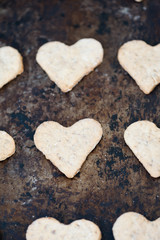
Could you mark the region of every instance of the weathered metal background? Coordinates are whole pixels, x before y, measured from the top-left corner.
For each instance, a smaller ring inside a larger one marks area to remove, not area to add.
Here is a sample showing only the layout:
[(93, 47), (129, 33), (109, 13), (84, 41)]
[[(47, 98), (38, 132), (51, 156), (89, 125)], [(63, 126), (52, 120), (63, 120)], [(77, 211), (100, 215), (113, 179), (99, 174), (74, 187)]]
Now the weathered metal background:
[[(154, 179), (150, 176), (125, 144), (123, 137), (124, 130), (128, 125), (137, 120), (145, 119), (155, 122), (160, 128), (160, 85), (149, 95), (144, 95), (133, 80), (119, 65), (116, 57), (118, 48), (126, 41), (134, 39), (141, 39), (154, 45), (160, 42), (160, 0), (145, 0), (141, 3), (137, 3), (133, 0), (56, 0), (33, 1), (23, 0), (0, 0), (0, 46), (10, 45), (18, 49), (24, 57), (25, 72), (0, 90), (0, 129), (4, 129), (13, 136), (16, 142), (16, 153), (6, 161), (0, 163), (0, 235), (2, 240), (20, 240), (25, 239), (25, 233), (28, 225), (38, 217), (51, 216), (66, 224), (80, 218), (86, 218), (98, 224), (103, 234), (103, 240), (113, 240), (112, 226), (118, 216), (127, 211), (137, 211), (152, 221), (160, 216), (160, 179)], [(68, 179), (55, 167), (34, 147), (33, 135), (37, 126), (45, 120), (54, 120), (66, 126), (70, 126), (78, 120), (87, 117), (94, 118), (102, 124), (104, 133), (103, 138), (96, 148), (89, 156), (83, 166), (80, 173), (73, 180)], [(75, 43), (78, 39), (92, 37), (101, 42), (105, 50), (104, 61), (96, 70), (84, 78), (71, 92), (63, 94), (47, 76), (35, 61), (35, 56), (38, 49), (45, 42), (55, 40), (62, 41), (69, 45)]]

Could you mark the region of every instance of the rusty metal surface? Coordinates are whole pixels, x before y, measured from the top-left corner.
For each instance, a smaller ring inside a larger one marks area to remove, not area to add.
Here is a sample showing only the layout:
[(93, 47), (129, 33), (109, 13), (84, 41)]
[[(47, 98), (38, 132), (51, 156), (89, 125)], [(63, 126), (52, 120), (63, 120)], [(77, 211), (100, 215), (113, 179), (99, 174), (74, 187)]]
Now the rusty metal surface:
[[(122, 43), (134, 39), (142, 39), (153, 45), (160, 41), (160, 0), (149, 1), (145, 0), (141, 4), (131, 0), (60, 0), (29, 1), (25, 0), (0, 0), (0, 46), (10, 45), (18, 49), (24, 57), (25, 72), (0, 90), (0, 129), (4, 129), (13, 136), (16, 142), (16, 153), (6, 161), (0, 163), (0, 239), (5, 240), (15, 239), (20, 240), (25, 239), (25, 233), (28, 225), (37, 218), (45, 216), (51, 216), (66, 224), (80, 218), (86, 218), (98, 224), (102, 232), (103, 240), (113, 240), (112, 231), (112, 226), (118, 216), (127, 211), (137, 211), (152, 221), (160, 216), (160, 179), (154, 179), (150, 176), (125, 144), (123, 137), (123, 132), (128, 125), (137, 120), (146, 119), (154, 122), (160, 128), (160, 85), (149, 95), (144, 95), (135, 83), (118, 64), (116, 57), (118, 49)], [(33, 141), (33, 135), (37, 126), (45, 120), (54, 120), (66, 126), (70, 126), (78, 120), (87, 117), (91, 117), (97, 120), (102, 124), (104, 133), (103, 138), (94, 151), (89, 155), (80, 172), (74, 179), (68, 179), (43, 156), (35, 147)], [(47, 76), (34, 60), (38, 48), (45, 42), (55, 40), (61, 41), (71, 45), (78, 40), (86, 37), (93, 37), (101, 42), (105, 51), (104, 61), (96, 70), (84, 78), (71, 92), (64, 95)]]

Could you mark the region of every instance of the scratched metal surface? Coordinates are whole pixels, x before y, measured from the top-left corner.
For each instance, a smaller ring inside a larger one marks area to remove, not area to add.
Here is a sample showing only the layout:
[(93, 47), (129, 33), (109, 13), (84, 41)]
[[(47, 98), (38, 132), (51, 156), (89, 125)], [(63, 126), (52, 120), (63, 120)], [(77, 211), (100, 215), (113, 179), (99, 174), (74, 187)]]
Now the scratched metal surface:
[[(58, 1), (54, 0), (36, 1), (20, 0), (0, 0), (0, 46), (10, 45), (18, 49), (24, 57), (25, 72), (0, 90), (0, 129), (4, 129), (13, 136), (16, 142), (16, 153), (6, 161), (0, 163), (0, 239), (5, 240), (15, 239), (20, 240), (25, 239), (25, 233), (28, 225), (37, 218), (47, 216), (54, 217), (67, 224), (76, 219), (85, 218), (98, 224), (102, 232), (103, 240), (113, 240), (112, 226), (118, 216), (127, 211), (136, 211), (153, 220), (160, 216), (160, 204), (159, 199), (160, 179), (152, 179), (123, 141), (123, 133), (126, 127), (131, 123), (137, 120), (145, 119), (155, 122), (160, 128), (160, 85), (149, 95), (144, 95), (132, 79), (119, 65), (116, 57), (118, 48), (126, 41), (134, 39), (141, 39), (153, 45), (160, 41), (160, 0), (149, 1), (145, 0), (141, 4), (131, 0), (76, 0)], [(103, 138), (94, 151), (89, 155), (80, 172), (73, 180), (68, 179), (55, 167), (34, 147), (33, 135), (37, 126), (45, 120), (54, 120), (66, 126), (70, 126), (78, 120), (89, 116), (99, 121), (103, 128)], [(38, 48), (45, 42), (55, 40), (61, 41), (71, 45), (78, 40), (86, 37), (93, 37), (101, 42), (105, 50), (104, 61), (96, 70), (84, 78), (71, 92), (63, 94), (47, 76), (34, 60)]]

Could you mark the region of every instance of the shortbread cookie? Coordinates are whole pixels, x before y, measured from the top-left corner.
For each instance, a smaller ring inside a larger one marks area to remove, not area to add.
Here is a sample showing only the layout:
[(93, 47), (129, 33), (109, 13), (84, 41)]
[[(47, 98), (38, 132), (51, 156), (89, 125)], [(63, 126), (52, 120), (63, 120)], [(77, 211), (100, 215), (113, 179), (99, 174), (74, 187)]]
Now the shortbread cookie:
[(23, 65), (22, 58), (20, 54), (17, 50), (12, 47), (8, 46), (6, 46), (0, 48), (0, 88), (1, 88), (6, 84), (15, 78), (17, 78), (15, 77), (23, 72)]
[(102, 129), (100, 124), (96, 121), (92, 119), (84, 119), (77, 122), (70, 127), (64, 127), (56, 122), (50, 121), (42, 123), (36, 130), (34, 137), (34, 141), (36, 146), (46, 157), (48, 159), (63, 173), (69, 178), (73, 178), (79, 171), (88, 154), (93, 150), (100, 140), (102, 136)]
[(118, 54), (118, 58), (119, 62), (121, 65), (130, 75), (136, 82), (140, 88), (145, 94), (149, 94), (160, 82), (160, 44), (159, 44), (155, 46), (151, 46), (140, 40), (134, 40), (126, 43), (120, 47)]
[(143, 165), (152, 177), (156, 178), (160, 176), (160, 129), (153, 123), (148, 121), (142, 120), (144, 121), (138, 121), (132, 124), (125, 130), (124, 137), (126, 144), (128, 145), (135, 155)]
[(2, 161), (6, 159), (15, 153), (15, 143), (13, 139), (9, 134), (4, 131), (0, 131), (0, 161)]
[(26, 239), (29, 240), (41, 240), (39, 239), (48, 240), (96, 240), (100, 240), (101, 238), (101, 234), (100, 230), (98, 226), (92, 222), (84, 219), (75, 221), (68, 225), (63, 224), (53, 218), (41, 218), (36, 220), (28, 227), (26, 235)]
[(55, 41), (53, 42), (49, 42), (41, 46), (38, 51), (36, 58), (37, 61), (42, 68), (48, 75), (51, 80), (55, 82), (60, 89), (64, 92), (70, 91), (84, 76), (88, 74), (97, 66), (102, 62), (103, 58), (103, 49), (101, 44), (97, 40), (88, 38), (90, 39), (82, 39), (77, 42), (72, 46), (68, 46), (63, 43)]
[(150, 221), (148, 220), (143, 216), (137, 213), (133, 212), (128, 212), (126, 213), (121, 215), (116, 221), (113, 226), (113, 233), (115, 240), (159, 240), (160, 238), (160, 218), (154, 221)]

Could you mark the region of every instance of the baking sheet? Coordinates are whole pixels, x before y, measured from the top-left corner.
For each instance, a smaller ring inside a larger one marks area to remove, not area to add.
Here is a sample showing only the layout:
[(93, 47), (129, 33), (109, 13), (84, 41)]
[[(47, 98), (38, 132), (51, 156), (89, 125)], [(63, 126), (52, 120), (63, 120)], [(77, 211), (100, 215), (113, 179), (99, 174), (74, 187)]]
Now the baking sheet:
[[(132, 0), (88, 0), (80, 1), (66, 0), (62, 1), (50, 0), (40, 1), (14, 0), (10, 1), (4, 0), (0, 2), (0, 46), (10, 45), (18, 49), (24, 57), (24, 73), (8, 84), (0, 90), (0, 129), (5, 130), (14, 137), (16, 144), (16, 153), (10, 158), (0, 164), (0, 239), (5, 240), (15, 239), (20, 240), (25, 239), (25, 233), (28, 225), (37, 218), (47, 216), (55, 217), (60, 221), (67, 224), (76, 219), (85, 218), (94, 222), (100, 227), (104, 240), (113, 240), (112, 231), (112, 226), (118, 216), (127, 211), (137, 211), (152, 221), (160, 216), (160, 206), (159, 201), (160, 179), (152, 179), (124, 142), (123, 135), (125, 128), (134, 121), (144, 119), (152, 121), (160, 128), (160, 85), (149, 95), (144, 95), (133, 80), (119, 65), (116, 57), (118, 48), (126, 41), (134, 39), (141, 39), (152, 45), (159, 43), (160, 37), (160, 0), (149, 1), (145, 0), (140, 4)], [(34, 146), (33, 137), (35, 130), (40, 123), (47, 120), (54, 120), (65, 126), (69, 126), (79, 120), (87, 117), (94, 118), (102, 124), (104, 134), (102, 140), (88, 157), (81, 170), (73, 179), (68, 179), (55, 167)], [(35, 58), (38, 48), (45, 42), (54, 40), (63, 42), (70, 45), (84, 37), (91, 37), (100, 41), (105, 49), (104, 61), (96, 70), (87, 76), (70, 92), (65, 94), (61, 92), (36, 63)]]

